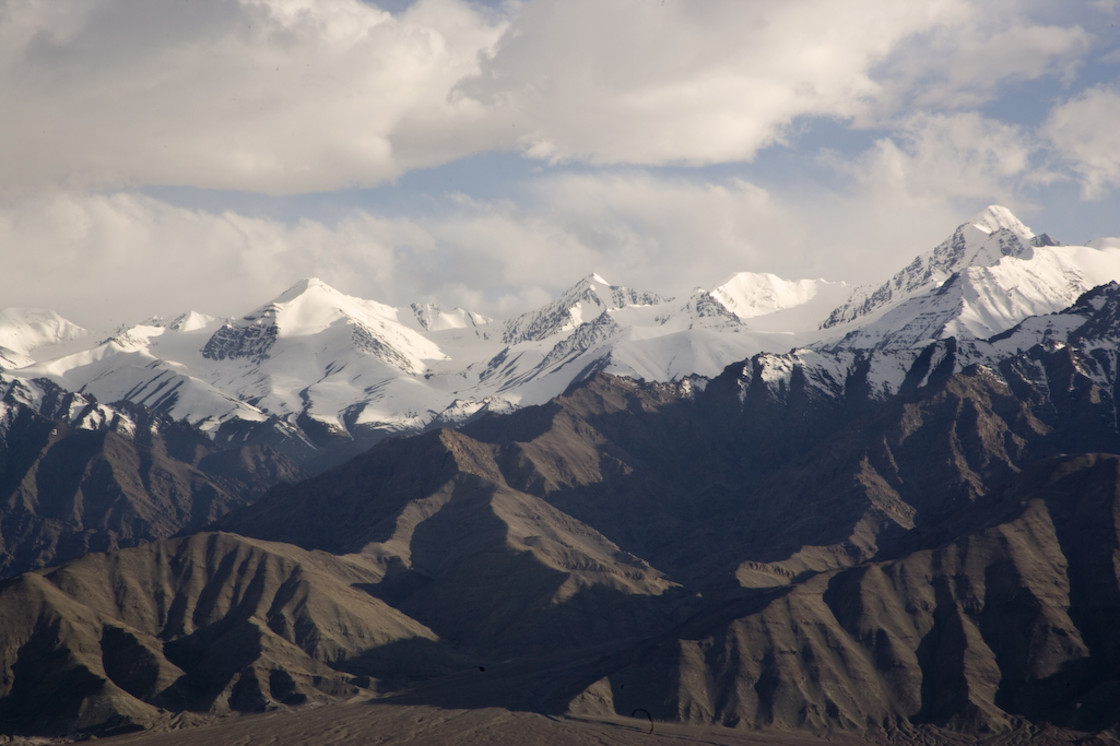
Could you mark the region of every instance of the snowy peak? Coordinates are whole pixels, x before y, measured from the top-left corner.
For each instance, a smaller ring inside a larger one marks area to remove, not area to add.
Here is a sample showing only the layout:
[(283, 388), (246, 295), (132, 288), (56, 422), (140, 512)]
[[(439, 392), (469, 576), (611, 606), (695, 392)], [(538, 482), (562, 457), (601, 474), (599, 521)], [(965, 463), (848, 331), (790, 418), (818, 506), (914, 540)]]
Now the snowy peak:
[(425, 359), (442, 359), (446, 357), (432, 341), (399, 323), (397, 309), (377, 302), (346, 295), (316, 278), (310, 278), (295, 284), (270, 303), (260, 307), (236, 322), (227, 322), (211, 336), (202, 350), (203, 357), (211, 360), (244, 359), (258, 365), (275, 356), (278, 344), (287, 341), (292, 353), (308, 345), (342, 358), (353, 353), (375, 357), (390, 366), (411, 374), (423, 373)]
[[(105, 402), (126, 401), (153, 407), (217, 434), (231, 421), (282, 427), (284, 442), (325, 445), (339, 438), (363, 439), (459, 422), (482, 411), (542, 403), (590, 371), (601, 370), (642, 379), (664, 381), (719, 374), (731, 362), (781, 350), (796, 350), (799, 359), (831, 361), (811, 384), (841, 389), (859, 360), (875, 358), (879, 367), (868, 373), (876, 391), (897, 390), (907, 373), (905, 364), (932, 342), (954, 337), (965, 345), (989, 339), (1029, 317), (1041, 317), (1068, 306), (1089, 288), (1120, 278), (1120, 242), (1100, 241), (1091, 246), (1062, 246), (1032, 232), (1004, 208), (992, 206), (960, 225), (946, 241), (915, 259), (882, 286), (853, 293), (843, 284), (810, 279), (787, 280), (769, 273), (741, 272), (676, 299), (613, 284), (597, 273), (587, 274), (546, 305), (509, 320), (494, 321), (461, 308), (446, 310), (431, 302), (396, 308), (343, 293), (318, 279), (304, 279), (244, 316), (223, 322), (192, 312), (170, 321), (154, 319), (122, 329), (104, 344), (61, 356), (54, 346), (21, 365), (16, 377), (30, 381), (42, 377)], [(18, 346), (0, 318), (0, 366), (12, 367), (13, 352), (67, 336), (64, 325), (55, 318)], [(788, 387), (788, 356), (770, 354), (763, 379)], [(1101, 323), (1120, 317), (1114, 292), (1110, 297), (1085, 296)], [(1055, 332), (1067, 332), (1076, 319), (1052, 317)], [(825, 326), (838, 326), (821, 333), (817, 323), (835, 308)], [(1025, 332), (1006, 344), (1030, 341)], [(15, 325), (27, 331), (27, 318)]]
[(340, 293), (332, 287), (318, 278), (313, 277), (302, 279), (295, 283), (279, 295), (274, 301), (274, 303), (287, 303), (296, 299), (309, 293), (317, 293), (329, 295), (340, 295)]
[(210, 360), (246, 359), (259, 364), (269, 357), (270, 350), (281, 336), (290, 337), (311, 336), (326, 329), (360, 305), (373, 303), (347, 296), (316, 278), (308, 278), (294, 284), (270, 302), (252, 311), (239, 320), (226, 323), (212, 335), (202, 350), (202, 355)]
[(959, 227), (952, 237), (941, 244), (925, 257), (927, 265), (932, 269), (948, 275), (972, 267), (990, 267), (1005, 257), (1029, 258), (1032, 253), (1034, 234), (1004, 207), (992, 206), (969, 222)]
[(711, 296), (733, 314), (741, 319), (747, 319), (768, 314), (802, 305), (809, 302), (818, 295), (823, 286), (833, 284), (819, 279), (786, 280), (770, 273), (739, 272), (710, 292)]
[(929, 252), (920, 256), (877, 290), (856, 292), (846, 304), (833, 311), (822, 328), (847, 325), (845, 337), (833, 346), (863, 349), (923, 347), (933, 341), (953, 337), (960, 339), (985, 339), (1004, 332), (1030, 316), (1045, 316), (1071, 305), (1084, 291), (1120, 277), (1120, 248), (1061, 245), (1045, 234), (1036, 236), (1004, 207), (992, 206), (957, 229), (951, 237)]
[(215, 321), (214, 317), (209, 315), (200, 313), (193, 311), (188, 311), (177, 317), (169, 323), (168, 328), (174, 331), (189, 332), (201, 329)]
[(998, 205), (990, 205), (969, 220), (965, 225), (970, 225), (990, 235), (999, 230), (1006, 230), (1026, 239), (1032, 239), (1035, 234), (1016, 217), (1008, 208)]
[(137, 350), (146, 348), (155, 340), (168, 332), (188, 333), (202, 330), (216, 322), (215, 317), (193, 311), (188, 311), (169, 320), (160, 316), (154, 316), (138, 323), (119, 327), (107, 338), (101, 344), (114, 344), (124, 349)]
[[(616, 310), (633, 306), (645, 306), (656, 305), (670, 299), (658, 294), (634, 290), (627, 287), (612, 284), (597, 273), (590, 273), (560, 295), (556, 302), (564, 305), (573, 306), (585, 301), (592, 303), (603, 309)], [(582, 321), (591, 321), (595, 316), (589, 316)]]
[(942, 282), (954, 273), (973, 267), (991, 267), (1006, 257), (1031, 258), (1037, 237), (1005, 207), (993, 204), (956, 229), (953, 234), (931, 251), (918, 257), (891, 280), (895, 287), (914, 290), (933, 282)]
[(1074, 332), (1073, 337), (1078, 340), (1094, 341), (1120, 339), (1120, 284), (1114, 281), (1105, 285), (1099, 286), (1083, 294), (1069, 311), (1074, 314), (1081, 313), (1087, 321)]
[(735, 333), (747, 331), (764, 335), (780, 335), (785, 338), (779, 344), (807, 343), (818, 335), (819, 320), (848, 295), (847, 284), (816, 279), (787, 280), (771, 273), (739, 272), (712, 289), (696, 288), (685, 303), (671, 313), (658, 314), (657, 321), (668, 327), (705, 328), (713, 331)]
[(0, 367), (21, 367), (32, 362), (30, 355), (34, 350), (64, 342), (77, 340), (88, 335), (88, 331), (51, 310), (32, 308), (8, 308), (0, 310)]
[(270, 303), (245, 316), (246, 320), (270, 319), (278, 328), (281, 336), (304, 336), (320, 332), (342, 318), (350, 318), (366, 324), (372, 319), (397, 321), (397, 310), (384, 304), (347, 295), (316, 278), (309, 278), (296, 283)]
[(994, 205), (990, 206), (956, 229), (953, 234), (932, 250), (915, 258), (911, 263), (878, 288), (859, 287), (845, 304), (833, 310), (820, 327), (826, 329), (846, 324), (894, 306), (918, 295), (940, 286), (955, 274), (976, 267), (993, 267), (1006, 257), (1029, 259), (1037, 246), (1054, 245), (1048, 237), (1037, 237), (1006, 208)]
[[(711, 291), (700, 288), (696, 288), (680, 311), (690, 324), (696, 324), (706, 328), (730, 330), (743, 326), (742, 318), (736, 314), (725, 300), (716, 296), (719, 289)], [(661, 322), (665, 324), (671, 323), (674, 317), (671, 313), (660, 317)]]
[(621, 286), (612, 285), (599, 275), (593, 273), (583, 278), (552, 302), (541, 308), (521, 315), (507, 322), (503, 337), (504, 344), (516, 344), (521, 342), (542, 340), (555, 334), (570, 331), (585, 323), (592, 321), (606, 311), (638, 306), (651, 306), (666, 302), (669, 298), (653, 293), (637, 291)]

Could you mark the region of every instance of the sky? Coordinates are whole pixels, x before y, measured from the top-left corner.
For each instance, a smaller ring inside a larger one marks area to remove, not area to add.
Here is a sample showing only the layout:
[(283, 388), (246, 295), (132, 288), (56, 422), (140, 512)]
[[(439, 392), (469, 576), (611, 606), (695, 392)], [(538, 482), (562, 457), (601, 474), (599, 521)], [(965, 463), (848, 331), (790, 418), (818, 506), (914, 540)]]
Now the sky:
[(493, 0), (0, 0), (0, 307), (47, 307), (95, 330), (193, 310), (224, 316), (245, 314), (304, 277), (317, 276), (344, 292), (396, 305), (429, 301), (501, 317), (539, 305), (592, 271), (618, 284), (672, 295), (719, 284), (739, 270), (871, 284), (884, 279), (991, 203), (1007, 205), (1031, 228), (1070, 244), (1120, 232), (1120, 0)]

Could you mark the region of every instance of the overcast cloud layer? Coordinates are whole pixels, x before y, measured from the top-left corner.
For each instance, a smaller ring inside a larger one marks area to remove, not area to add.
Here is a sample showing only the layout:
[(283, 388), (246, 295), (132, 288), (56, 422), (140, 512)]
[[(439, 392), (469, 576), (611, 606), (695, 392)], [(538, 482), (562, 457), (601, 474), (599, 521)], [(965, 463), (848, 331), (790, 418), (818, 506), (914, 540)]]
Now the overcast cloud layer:
[(1006, 203), (1031, 225), (1072, 243), (1120, 230), (1115, 210), (1120, 182), (1120, 10), (1115, 2), (1066, 3), (1035, 0), (848, 0), (540, 0), (484, 4), (453, 0), (385, 4), (347, 0), (0, 0), (0, 259), (0, 306), (49, 306), (85, 324), (102, 325), (193, 308), (220, 314), (242, 313), (304, 276), (317, 275), (345, 291), (397, 304), (423, 299), (505, 314), (544, 300), (586, 272), (668, 293), (718, 282), (739, 269), (872, 282), (897, 268), (989, 203)]

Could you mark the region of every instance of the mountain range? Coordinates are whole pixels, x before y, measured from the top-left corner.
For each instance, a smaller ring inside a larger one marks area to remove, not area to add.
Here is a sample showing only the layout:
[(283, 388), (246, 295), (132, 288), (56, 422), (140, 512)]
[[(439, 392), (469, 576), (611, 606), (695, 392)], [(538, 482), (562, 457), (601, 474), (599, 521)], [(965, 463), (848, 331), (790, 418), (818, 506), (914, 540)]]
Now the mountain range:
[(397, 310), (308, 280), (236, 320), (192, 314), (128, 327), (95, 344), (55, 313), (5, 312), (1, 418), (4, 569), (15, 576), (0, 583), (0, 720), (10, 733), (65, 736), (180, 727), (186, 720), (371, 698), (384, 707), (497, 708), (600, 721), (636, 715), (739, 733), (761, 729), (896, 742), (932, 742), (997, 733), (1041, 742), (1113, 742), (1120, 734), (1120, 290), (1120, 250), (1108, 242), (1072, 247), (1032, 233), (1006, 209), (992, 206), (876, 288), (746, 273), (678, 299), (616, 286), (590, 274), (547, 306), (505, 321), (429, 305)]
[[(267, 442), (300, 459), (353, 441), (350, 456), (388, 435), (419, 431), (434, 425), (457, 425), (483, 413), (543, 403), (592, 369), (653, 381), (717, 375), (727, 363), (763, 352), (883, 350), (907, 352), (939, 338), (985, 338), (1006, 330), (1026, 318), (1061, 310), (1090, 288), (1120, 277), (1120, 247), (1062, 246), (1046, 235), (1036, 236), (1006, 209), (994, 205), (959, 227), (945, 242), (917, 258), (880, 287), (852, 289), (841, 283), (813, 280), (787, 281), (770, 274), (739, 273), (713, 288), (678, 299), (615, 285), (592, 273), (547, 305), (504, 321), (457, 308), (447, 312), (432, 304), (396, 308), (346, 295), (317, 280), (304, 280), (238, 319), (218, 319), (195, 312), (123, 326), (100, 342), (83, 341), (83, 330), (50, 311), (8, 310), (0, 318), (0, 358), (5, 379), (20, 379), (31, 388), (41, 379), (106, 403), (130, 402), (190, 423), (219, 443)], [(896, 381), (874, 381), (889, 392)]]

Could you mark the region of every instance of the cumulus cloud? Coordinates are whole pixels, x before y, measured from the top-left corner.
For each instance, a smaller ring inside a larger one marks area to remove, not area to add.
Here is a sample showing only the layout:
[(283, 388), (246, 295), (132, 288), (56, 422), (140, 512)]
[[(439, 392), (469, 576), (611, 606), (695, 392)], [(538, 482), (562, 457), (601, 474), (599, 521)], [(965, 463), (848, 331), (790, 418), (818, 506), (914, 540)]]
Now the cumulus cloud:
[(1013, 205), (1024, 201), (1025, 190), (1030, 186), (1054, 180), (1056, 176), (1038, 165), (1039, 144), (1033, 135), (1019, 127), (987, 118), (973, 112), (917, 115), (905, 120), (893, 136), (878, 140), (873, 148), (854, 161), (837, 161), (837, 166), (856, 177), (863, 185), (885, 195), (901, 191), (914, 196), (934, 195), (945, 200), (989, 200)]
[[(737, 270), (772, 271), (790, 275), (809, 270), (802, 250), (807, 242), (809, 229), (798, 212), (757, 185), (738, 179), (711, 181), (658, 177), (639, 171), (609, 174), (569, 174), (545, 181), (536, 187), (536, 209), (548, 212), (551, 223), (586, 246), (594, 248), (603, 275), (617, 274), (627, 282), (668, 290), (680, 291), (696, 285), (708, 285)], [(663, 287), (669, 277), (677, 287)]]
[(766, 0), (748, 3), (701, 3), (680, 1), (628, 0), (606, 3), (589, 0), (529, 0), (519, 11), (478, 78), (464, 83), (460, 90), (506, 112), (513, 127), (520, 129), (520, 144), (531, 156), (559, 161), (576, 160), (599, 164), (702, 164), (750, 159), (762, 148), (780, 140), (791, 121), (800, 116), (848, 117), (879, 90), (868, 70), (908, 36), (954, 17), (960, 2), (900, 3), (887, 0), (854, 0), (841, 4), (820, 0)]
[(456, 82), (478, 70), (479, 54), (494, 44), (505, 28), (500, 18), (462, 0), (421, 0), (396, 16), (356, 0), (74, 0), (65, 4), (12, 0), (3, 5), (0, 27), (0, 86), (6, 106), (0, 133), (1, 186), (26, 188), (44, 184), (95, 185), (163, 184), (247, 190), (271, 194), (310, 192), (392, 179), (405, 170), (430, 165), (495, 145), (485, 109), (467, 97), (449, 95)]
[(382, 182), (487, 149), (518, 149), (534, 158), (599, 164), (705, 164), (751, 160), (761, 149), (786, 140), (792, 123), (807, 116), (846, 119), (916, 105), (958, 109), (989, 99), (1001, 84), (1072, 72), (1091, 44), (1081, 27), (1030, 23), (1017, 2), (1005, 1), (999, 25), (970, 0), (900, 3), (893, 0), (760, 0), (751, 3), (672, 0), (528, 0), (492, 8), (465, 0), (418, 0), (395, 15), (361, 0), (74, 0), (65, 4), (11, 0), (0, 6), (0, 88), (6, 113), (0, 125), (0, 187), (181, 185), (280, 194), (307, 193)]
[(1120, 88), (1099, 85), (1054, 108), (1043, 128), (1044, 134), (1079, 177), (1083, 196), (1088, 199), (1100, 199), (1120, 185), (1120, 128), (1116, 127), (1120, 119)]
[(1120, 1), (1116, 0), (1090, 0), (1089, 5), (1099, 12), (1111, 17), (1120, 16)]
[(710, 163), (751, 159), (759, 149), (781, 140), (790, 122), (802, 116), (848, 117), (880, 90), (868, 71), (905, 38), (956, 18), (967, 0), (914, 4), (882, 0), (854, 0), (842, 6), (823, 0), (698, 3), (675, 0), (530, 0), (499, 11), (464, 0), (419, 0), (395, 15), (358, 0), (74, 0), (66, 4), (8, 0), (0, 27), (0, 90), (6, 95), (0, 154), (6, 165), (0, 185), (181, 185), (287, 194), (372, 184), (481, 150), (518, 148), (537, 158), (615, 164)]

